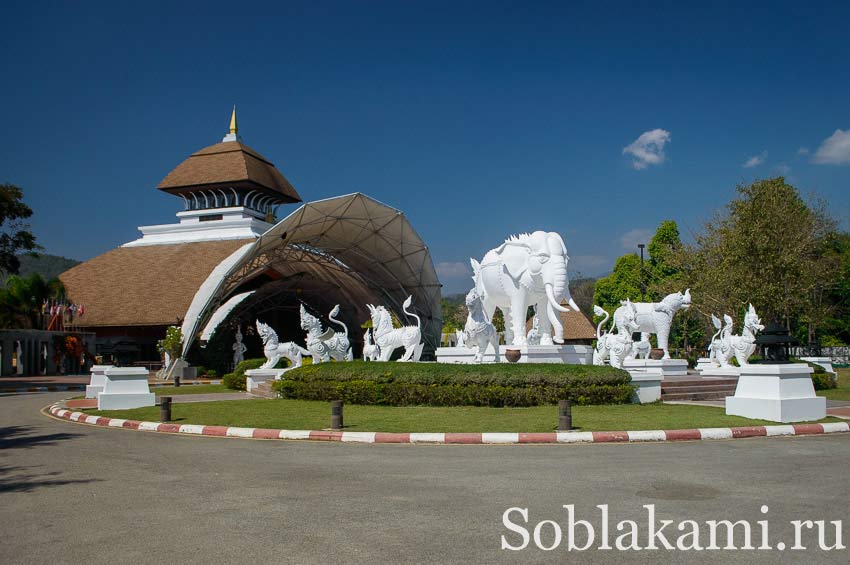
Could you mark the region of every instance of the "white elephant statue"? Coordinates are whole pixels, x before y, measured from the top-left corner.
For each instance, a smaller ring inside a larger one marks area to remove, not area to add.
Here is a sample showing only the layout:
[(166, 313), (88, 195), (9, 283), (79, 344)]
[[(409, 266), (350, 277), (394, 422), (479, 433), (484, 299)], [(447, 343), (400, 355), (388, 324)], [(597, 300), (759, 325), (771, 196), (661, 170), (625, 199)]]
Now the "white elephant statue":
[(536, 231), (511, 237), (498, 247), (487, 252), (481, 262), (471, 259), (475, 287), (483, 300), (484, 312), (487, 318), (491, 319), (497, 307), (502, 310), (505, 319), (506, 341), (515, 346), (526, 346), (527, 338), (525, 329), (527, 308), (531, 305), (536, 305), (539, 316), (540, 344), (563, 343), (563, 329), (558, 312), (570, 312), (560, 303), (566, 299), (570, 307), (579, 310), (569, 293), (567, 269), (568, 258), (567, 250), (560, 235), (554, 232)]

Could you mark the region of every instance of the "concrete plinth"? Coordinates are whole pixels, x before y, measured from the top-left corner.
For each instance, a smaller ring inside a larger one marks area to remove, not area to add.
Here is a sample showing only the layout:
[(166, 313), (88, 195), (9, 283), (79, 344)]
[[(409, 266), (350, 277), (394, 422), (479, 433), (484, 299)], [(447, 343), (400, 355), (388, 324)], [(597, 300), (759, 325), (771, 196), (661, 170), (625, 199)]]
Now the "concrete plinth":
[(86, 386), (86, 392), (85, 397), (88, 399), (96, 399), (98, 393), (102, 392), (104, 388), (106, 379), (105, 372), (104, 371), (114, 366), (110, 365), (93, 365), (90, 370), (91, 376), (89, 385)]
[(663, 376), (660, 371), (654, 370), (646, 371), (629, 371), (632, 378), (632, 384), (637, 386), (636, 390), (632, 397), (632, 403), (644, 404), (659, 401), (661, 398), (661, 383)]
[(660, 372), (662, 377), (675, 376), (683, 376), (687, 375), (688, 366), (687, 360), (681, 359), (628, 359), (623, 362), (623, 368), (631, 373), (632, 371), (649, 372)]
[(716, 367), (716, 366), (709, 357), (698, 358), (695, 368), (697, 371), (702, 372), (703, 370), (710, 369)]
[(828, 372), (835, 373), (835, 371), (832, 365), (832, 359), (829, 357), (801, 357), (800, 359), (808, 362), (813, 363), (822, 367)]
[(742, 367), (735, 395), (726, 398), (726, 414), (785, 423), (818, 420), (826, 417), (826, 398), (816, 396), (811, 378), (813, 369), (804, 363), (778, 365), (762, 364)]
[(706, 377), (724, 377), (728, 378), (733, 377), (739, 377), (741, 372), (741, 368), (733, 366), (727, 367), (713, 366), (699, 370), (701, 376)]
[(143, 367), (110, 367), (104, 370), (105, 379), (103, 391), (97, 394), (98, 410), (110, 410), (135, 408), (155, 405), (155, 395), (150, 392), (148, 384), (148, 370)]
[(246, 391), (250, 392), (260, 384), (270, 380), (280, 380), (282, 374), (283, 374), (290, 369), (253, 369), (245, 371), (246, 379)]
[[(507, 349), (520, 349), (521, 357), (518, 363), (555, 363), (592, 365), (593, 347), (586, 345), (578, 345), (566, 344), (564, 345), (546, 345), (516, 346), (500, 345), (500, 361), (506, 364), (505, 353)], [(437, 361), (441, 363), (450, 363), (473, 364), (477, 350), (464, 347), (441, 347), (436, 350)], [(495, 353), (490, 346), (482, 359), (486, 363), (495, 362)]]

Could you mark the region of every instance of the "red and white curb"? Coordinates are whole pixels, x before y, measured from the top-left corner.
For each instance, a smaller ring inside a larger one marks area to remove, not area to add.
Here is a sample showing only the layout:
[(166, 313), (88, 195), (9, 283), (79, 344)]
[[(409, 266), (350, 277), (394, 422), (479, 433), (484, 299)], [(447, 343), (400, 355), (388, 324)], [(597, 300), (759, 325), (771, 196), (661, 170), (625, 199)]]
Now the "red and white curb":
[(155, 432), (210, 436), (261, 439), (307, 440), (332, 441), (362, 443), (383, 443), (478, 444), (564, 444), (587, 443), (627, 443), (733, 439), (759, 437), (815, 435), (850, 432), (850, 423), (846, 422), (726, 428), (709, 428), (672, 430), (585, 432), (504, 433), (399, 433), (312, 430), (289, 430), (149, 422), (101, 417), (65, 409), (57, 402), (49, 407), (48, 412), (55, 417), (83, 424)]

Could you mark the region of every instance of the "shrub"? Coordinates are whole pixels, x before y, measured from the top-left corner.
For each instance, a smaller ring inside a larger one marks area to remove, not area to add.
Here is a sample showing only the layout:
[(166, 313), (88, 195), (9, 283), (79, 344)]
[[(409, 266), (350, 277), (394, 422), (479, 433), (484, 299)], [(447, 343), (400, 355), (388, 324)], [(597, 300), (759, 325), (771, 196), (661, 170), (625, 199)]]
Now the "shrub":
[(553, 404), (562, 399), (569, 399), (578, 404), (620, 404), (629, 402), (633, 391), (629, 374), (625, 371), (608, 367), (550, 364), (455, 365), (430, 363), (369, 363), (355, 361), (347, 363), (326, 363), (303, 367), (287, 372), (284, 379), (272, 385), (282, 398), (313, 400), (327, 400), (340, 399), (350, 404), (413, 405), (450, 406), (461, 405), (502, 407)]
[(816, 372), (811, 375), (815, 390), (822, 390), (833, 389), (837, 387), (836, 379), (834, 374), (822, 370), (820, 373)]
[(196, 376), (200, 377), (206, 374), (208, 370), (203, 366), (199, 365), (195, 367)]
[(218, 377), (218, 372), (212, 369), (207, 369), (204, 373), (206, 377), (210, 379), (214, 379)]
[(222, 384), (229, 388), (236, 390), (246, 390), (246, 380), (245, 371), (259, 368), (267, 360), (264, 358), (257, 358), (255, 359), (248, 359), (241, 362), (237, 365), (232, 373), (225, 374), (222, 378)]

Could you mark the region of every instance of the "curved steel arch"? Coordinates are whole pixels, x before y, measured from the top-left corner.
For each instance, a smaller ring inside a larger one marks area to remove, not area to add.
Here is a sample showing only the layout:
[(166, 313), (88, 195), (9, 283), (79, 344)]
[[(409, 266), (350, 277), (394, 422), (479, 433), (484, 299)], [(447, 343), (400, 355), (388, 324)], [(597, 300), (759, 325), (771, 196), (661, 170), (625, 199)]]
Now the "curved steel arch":
[(402, 212), (361, 193), (347, 195), (306, 203), (271, 228), (255, 241), (242, 247), (216, 267), (196, 294), (184, 318), (184, 356), (216, 310), (249, 281), (271, 270), (283, 278), (306, 272), (317, 281), (331, 282), (340, 289), (340, 305), (365, 312), (365, 301), (385, 305), (406, 323), (415, 323), (403, 313), (402, 304), (409, 294), (413, 296), (412, 310), (421, 318), (426, 353), (438, 348), (442, 323), (440, 283), (427, 247)]

